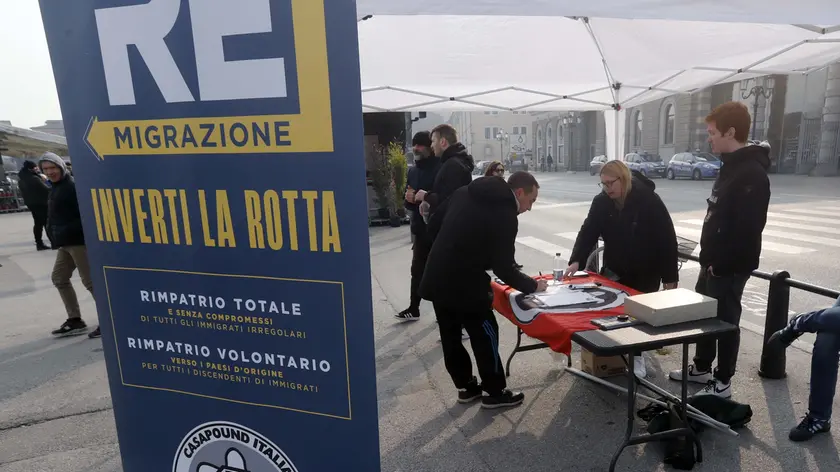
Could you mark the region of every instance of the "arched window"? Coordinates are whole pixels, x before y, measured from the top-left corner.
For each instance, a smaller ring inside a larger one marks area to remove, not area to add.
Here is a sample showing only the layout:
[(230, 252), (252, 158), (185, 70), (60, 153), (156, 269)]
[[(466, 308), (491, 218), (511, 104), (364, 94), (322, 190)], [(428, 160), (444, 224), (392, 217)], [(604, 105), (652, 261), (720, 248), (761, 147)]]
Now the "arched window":
[(634, 126), (632, 131), (633, 133), (633, 141), (632, 143), (634, 148), (639, 148), (642, 146), (642, 142), (643, 116), (641, 110), (635, 112)]
[(547, 155), (554, 156), (554, 147), (552, 127), (548, 125), (546, 133), (546, 143)]
[(662, 129), (664, 133), (663, 136), (663, 144), (668, 145), (673, 145), (675, 140), (674, 138), (675, 130), (675, 109), (673, 103), (668, 103), (663, 110), (663, 118)]

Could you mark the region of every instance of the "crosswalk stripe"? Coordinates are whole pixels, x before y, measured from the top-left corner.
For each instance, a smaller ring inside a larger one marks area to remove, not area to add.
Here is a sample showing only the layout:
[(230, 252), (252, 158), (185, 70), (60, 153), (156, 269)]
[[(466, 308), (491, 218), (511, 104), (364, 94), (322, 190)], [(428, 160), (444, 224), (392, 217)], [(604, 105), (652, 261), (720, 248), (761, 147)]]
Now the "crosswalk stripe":
[[(797, 221), (801, 221), (818, 223), (831, 224), (840, 224), (840, 219), (832, 218), (828, 218), (809, 216), (805, 216), (793, 214), (782, 213), (772, 212), (767, 213), (768, 218), (779, 218)], [(840, 228), (836, 229), (840, 231)]]
[(516, 242), (523, 245), (542, 252), (553, 257), (556, 253), (560, 253), (562, 258), (568, 259), (571, 255), (571, 250), (567, 248), (557, 245), (541, 239), (529, 236), (516, 238)]
[[(695, 269), (700, 267), (699, 263), (692, 261), (684, 261), (681, 267), (681, 270), (688, 270)], [(562, 233), (556, 233), (555, 235), (562, 238), (567, 239), (574, 241), (576, 240), (578, 233), (576, 232), (564, 232)], [(695, 249), (692, 254), (696, 256), (699, 255), (699, 245)], [(599, 247), (601, 244), (599, 241)]]
[(814, 209), (821, 210), (831, 211), (835, 213), (840, 213), (840, 204), (833, 206), (818, 206)]
[[(777, 221), (769, 218), (766, 223), (767, 226), (776, 226), (795, 230), (799, 230), (823, 232), (834, 234), (840, 231), (840, 228), (835, 228), (824, 226), (809, 225), (784, 221)], [(698, 225), (702, 225), (704, 220), (697, 219), (692, 220), (680, 220), (683, 223)]]
[[(794, 255), (815, 252), (815, 249), (799, 247), (785, 244), (780, 244), (762, 240), (762, 250), (777, 252)], [(701, 230), (693, 228), (679, 227), (675, 226), (675, 230), (681, 237), (691, 237), (699, 239), (701, 235)], [(796, 233), (779, 232), (770, 230), (765, 230), (765, 236), (787, 237)], [(803, 237), (805, 242), (815, 238), (807, 235), (796, 235)], [(693, 220), (696, 221), (701, 221), (701, 225), (703, 220)], [(840, 245), (840, 240), (836, 242)], [(798, 238), (789, 238), (793, 240)], [(691, 220), (680, 221), (686, 222)]]
[(837, 211), (816, 210), (806, 209), (786, 209), (785, 211), (797, 213), (808, 214), (812, 215), (827, 216), (831, 217), (832, 216), (837, 217)]
[(532, 211), (558, 208), (587, 206), (591, 205), (591, 201), (581, 201), (579, 202), (555, 203), (542, 203), (544, 204), (537, 203), (533, 206)]
[(576, 241), (578, 233), (573, 231), (574, 232), (570, 232), (556, 233), (555, 235), (560, 237), (566, 239), (573, 241)]

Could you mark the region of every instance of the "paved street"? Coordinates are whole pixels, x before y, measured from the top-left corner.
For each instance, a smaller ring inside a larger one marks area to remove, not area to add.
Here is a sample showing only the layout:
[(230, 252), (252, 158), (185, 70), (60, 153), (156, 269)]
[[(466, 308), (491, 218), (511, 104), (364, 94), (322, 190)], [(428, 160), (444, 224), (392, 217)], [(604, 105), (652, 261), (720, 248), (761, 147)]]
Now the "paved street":
[[(788, 270), (792, 278), (834, 289), (840, 289), (840, 220), (835, 216), (840, 214), (840, 179), (821, 179), (796, 176), (771, 176), (772, 196), (768, 221), (763, 237), (763, 246), (760, 271)], [(592, 198), (599, 192), (598, 177), (582, 173), (573, 174), (541, 173), (537, 175), (541, 185), (540, 198), (533, 211), (520, 217), (517, 259), (531, 271), (550, 271), (554, 254), (559, 251), (566, 257), (570, 256), (576, 235), (587, 213)], [(699, 241), (706, 205), (713, 181), (653, 179), (659, 193), (669, 210), (678, 235), (694, 241)], [(768, 285), (766, 281), (754, 278), (747, 285), (744, 300), (746, 310), (742, 325), (748, 329), (760, 332), (763, 327)], [(791, 312), (801, 312), (830, 305), (832, 300), (793, 289), (791, 293)], [(688, 261), (680, 271), (681, 285), (693, 289), (699, 269), (698, 264)], [(802, 337), (804, 344), (812, 342), (813, 337)], [(699, 245), (694, 254), (699, 254)]]
[[(546, 350), (518, 354), (511, 366), (510, 386), (525, 391), (525, 404), (512, 410), (488, 412), (475, 405), (458, 405), (443, 362), (430, 304), (423, 303), (421, 321), (399, 324), (392, 315), (408, 303), (410, 245), (407, 228), (371, 228), (370, 234), (382, 472), (497, 472), (510, 470), (603, 472), (623, 433), (624, 396), (563, 372), (563, 357)], [(32, 243), (30, 214), (0, 215), (0, 472), (121, 472), (116, 431), (100, 341), (83, 337), (55, 340), (48, 335), (64, 318), (63, 308), (49, 276), (54, 256), (52, 251), (36, 252)], [(748, 331), (743, 335), (740, 362), (733, 386), (735, 399), (750, 405), (754, 413), (753, 421), (733, 439), (711, 431), (702, 433), (706, 461), (694, 469), (750, 472), (837, 471), (840, 434), (824, 435), (805, 445), (788, 442), (787, 431), (806, 412), (810, 355), (798, 349), (788, 350), (786, 380), (767, 381), (756, 376), (762, 338)], [(800, 232), (817, 238), (804, 241), (773, 236), (766, 239), (780, 245), (792, 244), (790, 252), (765, 251), (764, 269), (786, 268), (798, 278), (837, 287), (837, 244), (824, 244), (836, 237), (829, 231), (813, 227), (839, 227), (829, 215), (838, 203), (836, 181), (785, 177), (774, 181), (774, 212), (783, 215), (775, 220), (800, 225), (779, 227), (786, 237)], [(531, 272), (550, 270), (555, 250), (567, 254), (575, 233), (597, 188), (595, 176), (558, 174), (541, 176), (544, 197), (535, 211), (522, 216), (517, 258)], [(696, 231), (700, 227), (690, 221), (702, 218), (704, 200), (712, 182), (656, 181), (679, 227)], [(665, 471), (661, 446), (651, 445), (627, 449), (619, 463), (619, 471)], [(654, 382), (675, 392), (675, 384), (665, 379), (667, 371), (679, 365), (676, 348), (667, 353), (648, 353), (648, 373)], [(515, 329), (500, 317), (500, 353), (506, 357), (513, 349)], [(767, 289), (754, 282), (753, 310), (744, 320), (761, 328), (761, 298)], [(90, 324), (97, 323), (91, 295), (80, 293), (83, 314)], [(829, 300), (796, 296), (793, 303), (796, 310), (826, 305)], [(692, 285), (697, 268), (686, 267), (682, 273), (686, 285)], [(578, 352), (572, 353), (575, 366), (579, 365)]]

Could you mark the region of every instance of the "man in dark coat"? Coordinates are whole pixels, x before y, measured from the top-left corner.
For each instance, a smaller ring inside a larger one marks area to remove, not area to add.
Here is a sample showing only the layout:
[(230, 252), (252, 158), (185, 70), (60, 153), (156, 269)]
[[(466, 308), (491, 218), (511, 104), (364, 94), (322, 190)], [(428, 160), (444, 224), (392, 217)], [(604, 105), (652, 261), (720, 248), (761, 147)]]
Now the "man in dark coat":
[[(43, 231), (47, 224), (48, 212), (48, 201), (50, 188), (44, 179), (38, 171), (39, 169), (35, 163), (27, 160), (18, 174), (19, 178), (18, 185), (23, 197), (24, 202), (29, 209), (34, 221), (33, 234), (37, 250), (44, 250), (51, 248), (42, 242)], [(46, 234), (51, 241), (49, 230)]]
[[(82, 318), (76, 292), (71, 282), (71, 277), (77, 268), (82, 283), (87, 290), (93, 293), (93, 285), (86, 251), (85, 240), (74, 180), (69, 174), (64, 159), (48, 151), (38, 160), (42, 172), (53, 182), (48, 204), (48, 223), (47, 230), (53, 245), (57, 250), (56, 259), (52, 273), (52, 281), (59, 293), (67, 313), (67, 320), (57, 329), (52, 332), (53, 336), (60, 337), (83, 334), (88, 328)], [(99, 327), (89, 334), (91, 338), (100, 336)]]
[[(511, 392), (507, 387), (505, 375), (498, 348), (498, 327), (492, 307), (493, 297), (488, 270), (493, 270), (496, 276), (515, 289), (526, 294), (546, 290), (546, 281), (538, 282), (515, 268), (513, 260), (515, 241), (518, 230), (518, 215), (529, 210), (537, 197), (539, 185), (531, 174), (518, 172), (511, 175), (507, 183), (499, 176), (482, 177), (454, 191), (429, 255), (420, 288), (422, 297), (433, 302), (439, 326), (445, 365), (458, 391), (458, 402), (465, 403), (481, 398), (483, 408), (498, 408), (518, 405), (524, 400), (524, 394)], [(461, 340), (462, 325), (468, 333), (481, 380), (480, 385), (472, 373), (472, 361)], [(482, 390), (488, 394), (482, 398)]]
[[(739, 326), (742, 309), (741, 300), (745, 286), (753, 270), (758, 268), (762, 242), (762, 235), (766, 222), (770, 196), (770, 183), (767, 173), (770, 164), (769, 149), (763, 146), (746, 144), (751, 122), (749, 111), (741, 102), (727, 102), (714, 109), (705, 119), (713, 153), (720, 153), (722, 165), (708, 201), (708, 208), (701, 234), (700, 273), (695, 291), (717, 299), (717, 319)], [(740, 341), (740, 331), (722, 336), (717, 340), (697, 344), (693, 365), (689, 366), (687, 374), (689, 381), (706, 384), (700, 395), (715, 395), (726, 398), (731, 397), (731, 378), (735, 373)], [(670, 372), (670, 379), (681, 380), (684, 374), (681, 369)], [(712, 371), (712, 364), (717, 355), (717, 367)]]
[(405, 206), (410, 216), (410, 229), (412, 237), (412, 249), (413, 255), (411, 264), (410, 301), (409, 307), (394, 316), (401, 320), (414, 321), (418, 320), (420, 316), (419, 308), (421, 300), (419, 293), (419, 287), (431, 243), (427, 236), (427, 226), (419, 210), (419, 204), (414, 200), (417, 192), (431, 190), (437, 174), (441, 166), (440, 159), (433, 154), (431, 147), (431, 139), (429, 131), (415, 133), (412, 142), (415, 159), (415, 165), (408, 170), (405, 200)]
[(457, 133), (451, 125), (443, 124), (434, 128), (431, 133), (432, 149), (436, 156), (440, 156), (441, 166), (436, 176), (431, 191), (422, 190), (415, 193), (415, 201), (420, 203), (420, 211), (428, 216), (428, 234), (433, 241), (439, 229), (449, 199), (456, 190), (472, 182), (472, 172), (475, 167), (474, 159), (468, 152), (465, 146), (458, 141)]

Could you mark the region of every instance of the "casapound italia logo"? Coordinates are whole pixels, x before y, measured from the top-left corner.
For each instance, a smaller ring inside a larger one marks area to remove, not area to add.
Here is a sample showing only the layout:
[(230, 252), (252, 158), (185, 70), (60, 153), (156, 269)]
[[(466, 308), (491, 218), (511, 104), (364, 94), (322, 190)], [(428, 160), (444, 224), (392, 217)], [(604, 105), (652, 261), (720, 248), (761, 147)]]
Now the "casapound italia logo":
[(299, 472), (285, 453), (275, 444), (257, 432), (236, 423), (218, 421), (206, 423), (197, 427), (185, 436), (178, 449), (173, 464), (172, 472)]

